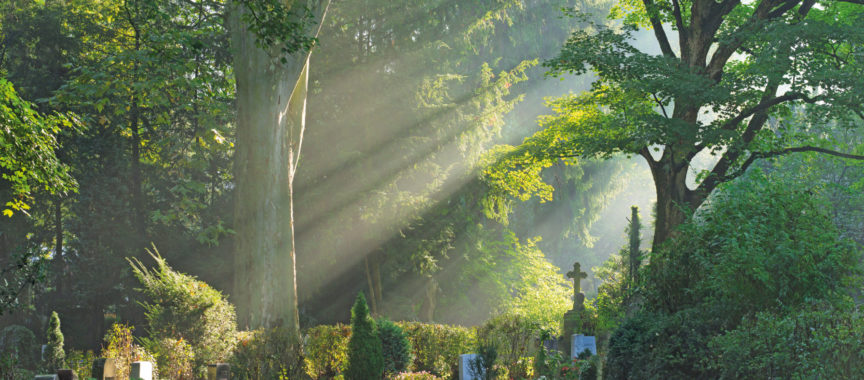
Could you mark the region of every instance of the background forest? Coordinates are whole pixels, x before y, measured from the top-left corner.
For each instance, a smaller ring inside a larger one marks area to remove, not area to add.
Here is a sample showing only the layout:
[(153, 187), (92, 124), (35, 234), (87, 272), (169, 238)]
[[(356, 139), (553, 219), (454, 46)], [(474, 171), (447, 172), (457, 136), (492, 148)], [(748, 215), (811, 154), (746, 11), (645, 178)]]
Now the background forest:
[[(348, 337), (370, 316), (401, 322), (368, 327), (414, 344), (408, 369), (452, 376), (455, 355), (519, 336), (525, 351), (498, 349), (502, 375), (535, 377), (548, 370), (541, 337), (561, 335), (562, 317), (572, 307), (573, 283), (565, 275), (575, 262), (582, 263), (587, 309), (581, 327), (600, 337), (602, 375), (609, 378), (697, 378), (762, 376), (755, 368), (771, 367), (772, 376), (811, 373), (855, 375), (864, 352), (859, 342), (860, 256), (864, 233), (864, 121), (861, 113), (864, 36), (853, 28), (864, 16), (857, 2), (778, 1), (762, 15), (760, 2), (738, 6), (728, 19), (747, 25), (747, 12), (803, 29), (802, 42), (783, 39), (800, 30), (719, 30), (712, 53), (740, 39), (743, 51), (714, 85), (670, 62), (687, 28), (677, 4), (603, 0), (499, 0), (453, 1), (331, 0), (319, 24), (313, 7), (293, 9), (287, 28), (318, 29), (317, 38), (291, 36), (300, 52), (314, 45), (307, 62), (302, 150), (293, 183), (293, 241), (300, 326), (312, 341), (303, 372), (314, 378), (364, 378), (349, 364)], [(261, 332), (230, 305), (246, 299), (236, 289), (237, 187), (238, 77), (257, 74), (238, 64), (233, 16), (244, 6), (256, 33), (284, 33), (262, 15), (279, 15), (279, 1), (161, 0), (0, 0), (0, 330), (9, 327), (39, 332), (63, 329), (59, 347), (129, 356), (136, 346), (180, 378), (192, 378), (213, 360), (254, 361), (282, 338)], [(821, 338), (842, 343), (844, 358), (831, 371), (806, 367), (835, 354), (830, 347), (811, 355), (783, 351), (783, 339), (808, 348)], [(659, 181), (687, 183), (689, 214), (667, 207), (677, 194), (654, 191)], [(163, 298), (210, 311), (207, 317), (165, 312)], [(825, 328), (825, 336), (800, 336), (801, 326)], [(658, 22), (676, 23), (658, 45)], [(687, 121), (699, 126), (698, 136), (675, 130)], [(557, 362), (557, 374), (569, 379), (591, 375), (569, 373)], [(209, 317), (201, 332), (183, 323)], [(453, 325), (444, 332), (429, 332), (432, 323)], [(773, 343), (754, 348), (742, 343), (764, 339)], [(442, 339), (437, 352), (423, 334)], [(782, 368), (789, 359), (807, 364)], [(230, 334), (230, 347), (217, 344)]]

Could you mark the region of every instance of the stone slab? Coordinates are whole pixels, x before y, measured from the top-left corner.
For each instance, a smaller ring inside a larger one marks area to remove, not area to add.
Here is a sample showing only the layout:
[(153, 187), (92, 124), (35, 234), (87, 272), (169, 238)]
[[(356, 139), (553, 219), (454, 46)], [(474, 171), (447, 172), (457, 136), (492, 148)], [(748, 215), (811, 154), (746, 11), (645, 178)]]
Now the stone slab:
[(475, 374), (472, 370), (471, 366), (471, 362), (475, 360), (479, 357), (479, 354), (462, 354), (459, 358), (459, 380), (482, 380), (482, 374)]
[(230, 380), (230, 364), (224, 363), (217, 363), (215, 364), (208, 364), (207, 373), (207, 380)]
[(140, 361), (131, 363), (130, 374), (130, 380), (153, 380), (153, 363), (148, 361)]
[(575, 358), (586, 349), (589, 349), (593, 356), (597, 354), (596, 344), (596, 340), (595, 336), (587, 336), (580, 334), (573, 334), (571, 337), (571, 357)]

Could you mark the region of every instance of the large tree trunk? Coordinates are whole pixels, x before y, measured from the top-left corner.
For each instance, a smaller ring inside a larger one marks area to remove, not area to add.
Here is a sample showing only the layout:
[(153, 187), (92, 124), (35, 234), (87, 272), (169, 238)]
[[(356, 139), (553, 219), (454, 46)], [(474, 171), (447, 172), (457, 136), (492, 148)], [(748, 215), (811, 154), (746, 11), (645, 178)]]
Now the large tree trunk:
[[(243, 6), (235, 2), (230, 17), (238, 107), (235, 164), (235, 178), (236, 188), (234, 229), (236, 229), (234, 291), (233, 301), (237, 304), (239, 325), (244, 328), (254, 328), (283, 326), (296, 331), (299, 327), (297, 296), (293, 215), (293, 181), (299, 157), (304, 125), (309, 63), (309, 52), (300, 52), (288, 57), (287, 63), (280, 63), (278, 52), (270, 54), (256, 46), (256, 36), (248, 30), (242, 19)], [(327, 2), (319, 0), (309, 2), (320, 21)]]
[(676, 228), (687, 220), (705, 200), (705, 195), (701, 192), (691, 190), (687, 187), (686, 178), (690, 166), (685, 162), (673, 158), (679, 155), (671, 152), (664, 152), (664, 156), (658, 161), (651, 164), (651, 170), (656, 190), (655, 229), (652, 246), (652, 250), (656, 251), (665, 241), (674, 236)]

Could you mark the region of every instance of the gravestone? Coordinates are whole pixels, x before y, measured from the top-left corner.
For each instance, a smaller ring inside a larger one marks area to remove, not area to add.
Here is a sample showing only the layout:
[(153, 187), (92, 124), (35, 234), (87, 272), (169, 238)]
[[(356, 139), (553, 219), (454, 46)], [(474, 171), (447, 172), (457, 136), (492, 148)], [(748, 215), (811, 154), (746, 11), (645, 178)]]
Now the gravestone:
[(70, 369), (59, 369), (57, 372), (58, 380), (78, 380), (77, 373), (76, 375), (74, 371)]
[(131, 364), (130, 372), (129, 376), (130, 380), (153, 380), (153, 363), (146, 361), (138, 361)]
[(482, 373), (478, 374), (474, 374), (474, 370), (472, 367), (472, 362), (477, 360), (479, 358), (479, 354), (461, 354), (459, 361), (459, 380), (479, 380), (483, 378)]
[(597, 353), (595, 336), (587, 336), (580, 334), (573, 334), (571, 337), (571, 358), (576, 358), (583, 352), (587, 349), (593, 354), (591, 355), (596, 355)]
[(58, 378), (56, 374), (45, 374), (41, 375), (35, 375), (34, 380), (58, 380)]
[(94, 360), (93, 364), (91, 368), (91, 378), (94, 378), (98, 380), (114, 380), (116, 375), (116, 371), (115, 366), (114, 359), (108, 358), (99, 358)]
[(585, 317), (586, 317), (584, 302), (586, 296), (581, 291), (581, 280), (587, 278), (587, 274), (581, 270), (581, 266), (579, 262), (575, 262), (571, 271), (566, 274), (568, 278), (574, 279), (573, 289), (574, 288), (573, 308), (564, 314), (562, 330), (562, 345), (565, 350), (566, 355), (571, 356), (574, 354), (571, 352), (572, 344), (566, 340), (577, 331), (583, 331), (587, 329)]
[(224, 363), (217, 363), (215, 364), (209, 364), (208, 369), (207, 380), (230, 380), (230, 364)]

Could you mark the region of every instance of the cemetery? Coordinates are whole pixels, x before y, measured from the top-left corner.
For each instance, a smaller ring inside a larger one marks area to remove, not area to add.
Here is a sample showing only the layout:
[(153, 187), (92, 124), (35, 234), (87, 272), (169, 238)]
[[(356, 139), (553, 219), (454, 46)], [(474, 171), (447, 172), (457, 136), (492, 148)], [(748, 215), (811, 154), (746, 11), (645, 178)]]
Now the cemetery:
[(864, 0), (0, 0), (0, 380), (515, 380), (864, 379)]

